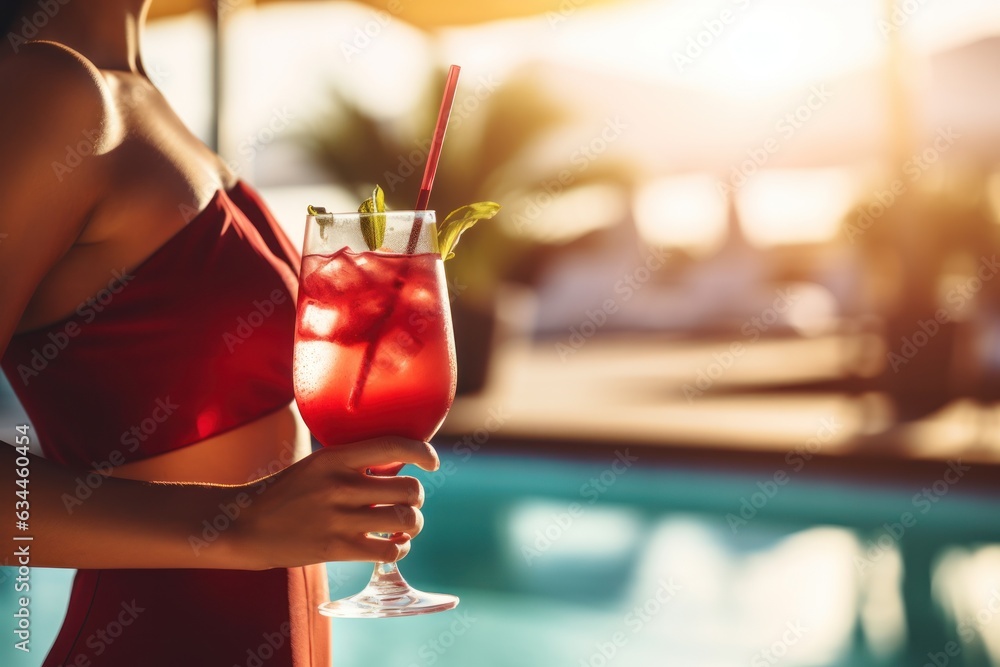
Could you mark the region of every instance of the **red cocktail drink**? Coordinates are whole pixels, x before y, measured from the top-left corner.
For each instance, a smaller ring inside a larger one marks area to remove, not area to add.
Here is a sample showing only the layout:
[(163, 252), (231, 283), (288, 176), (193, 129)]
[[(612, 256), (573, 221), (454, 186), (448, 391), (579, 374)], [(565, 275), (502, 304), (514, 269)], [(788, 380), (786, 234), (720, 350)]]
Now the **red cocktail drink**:
[[(318, 212), (307, 217), (298, 299), (293, 371), (295, 394), (302, 417), (316, 438), (328, 448), (388, 436), (427, 441), (436, 433), (452, 404), (456, 387), (455, 351), (442, 255), (434, 211), (392, 211), (384, 212), (333, 214)], [(377, 563), (368, 586), (356, 595), (318, 605), (320, 613), (340, 617), (387, 617), (432, 613), (456, 607), (458, 597), (412, 589), (401, 576), (395, 563)], [(395, 475), (402, 464), (372, 466), (367, 472), (376, 475)], [(370, 537), (388, 539), (388, 534), (370, 533)]]
[[(303, 258), (298, 306), (294, 369), (297, 400), (304, 420), (321, 444), (329, 447), (387, 435), (428, 441), (439, 428), (454, 398), (456, 377), (454, 345), (441, 255), (432, 253), (410, 255), (381, 252), (352, 252), (343, 248), (331, 255), (309, 255)], [(376, 474), (395, 474), (401, 466), (372, 470)]]

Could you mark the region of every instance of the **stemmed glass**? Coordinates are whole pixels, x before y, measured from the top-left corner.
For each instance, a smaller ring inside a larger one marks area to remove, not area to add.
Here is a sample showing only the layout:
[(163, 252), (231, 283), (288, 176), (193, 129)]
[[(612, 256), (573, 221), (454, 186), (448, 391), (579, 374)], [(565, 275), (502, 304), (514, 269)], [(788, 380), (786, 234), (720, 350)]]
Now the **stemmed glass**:
[[(394, 211), (375, 214), (320, 214), (308, 216), (303, 250), (294, 351), (294, 386), (297, 403), (308, 427), (324, 446), (333, 447), (370, 438), (391, 435), (427, 441), (436, 433), (450, 408), (456, 389), (456, 363), (450, 311), (442, 259), (438, 250), (435, 211)], [(339, 617), (391, 617), (431, 613), (454, 608), (459, 600), (455, 596), (417, 591), (407, 584), (394, 563), (376, 563), (372, 577), (365, 589), (354, 596), (322, 604), (319, 608), (321, 614)], [(384, 244), (376, 251), (370, 251), (362, 227), (373, 224), (376, 215), (385, 221)], [(402, 468), (402, 463), (370, 469), (372, 475), (394, 475)]]

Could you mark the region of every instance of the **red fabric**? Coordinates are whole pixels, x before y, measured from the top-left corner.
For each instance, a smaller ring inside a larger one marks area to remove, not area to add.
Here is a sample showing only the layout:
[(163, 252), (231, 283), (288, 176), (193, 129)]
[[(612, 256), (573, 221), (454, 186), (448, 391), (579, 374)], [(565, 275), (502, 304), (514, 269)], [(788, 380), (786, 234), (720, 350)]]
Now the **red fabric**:
[[(178, 449), (245, 424), (292, 402), (292, 353), (299, 256), (256, 194), (241, 182), (230, 191), (219, 191), (203, 211), (136, 268), (120, 269), (115, 283), (65, 320), (13, 337), (2, 359), (3, 368), (32, 421), (47, 458), (75, 467), (118, 465)], [(331, 664), (329, 621), (315, 610), (328, 596), (323, 565), (258, 572), (221, 570), (82, 570), (77, 572), (64, 624), (44, 665), (107, 667), (210, 666), (320, 667)]]
[(331, 663), (329, 620), (315, 612), (316, 605), (327, 599), (326, 572), (322, 564), (307, 567), (256, 572), (223, 570), (80, 570), (75, 577), (65, 622), (42, 667), (265, 667), (328, 667)]
[(206, 208), (138, 267), (109, 271), (110, 285), (70, 317), (45, 327), (13, 336), (1, 364), (34, 426), (47, 459), (74, 466), (118, 465), (178, 449), (233, 429), (290, 403), (293, 399), (291, 366), (299, 256), (255, 193), (241, 181), (230, 192), (218, 191)]

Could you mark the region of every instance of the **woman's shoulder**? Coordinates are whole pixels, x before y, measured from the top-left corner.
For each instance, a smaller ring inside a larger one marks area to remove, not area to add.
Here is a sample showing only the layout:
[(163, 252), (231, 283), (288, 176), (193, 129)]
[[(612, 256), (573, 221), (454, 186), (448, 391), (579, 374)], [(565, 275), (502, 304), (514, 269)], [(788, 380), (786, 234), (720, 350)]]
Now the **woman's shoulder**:
[(36, 40), (27, 42), (19, 46), (16, 52), (0, 60), (0, 85), (7, 86), (15, 82), (34, 80), (56, 86), (69, 85), (99, 92), (103, 86), (103, 81), (100, 71), (86, 58), (78, 52), (66, 45), (56, 42), (44, 40)]
[(0, 109), (0, 131), (10, 132), (34, 129), (41, 123), (45, 124), (44, 130), (59, 136), (65, 132), (71, 135), (86, 131), (105, 132), (108, 127), (112, 108), (107, 84), (100, 72), (90, 61), (74, 50), (60, 43), (38, 40), (19, 45), (17, 53), (0, 60), (0, 95), (6, 102)]

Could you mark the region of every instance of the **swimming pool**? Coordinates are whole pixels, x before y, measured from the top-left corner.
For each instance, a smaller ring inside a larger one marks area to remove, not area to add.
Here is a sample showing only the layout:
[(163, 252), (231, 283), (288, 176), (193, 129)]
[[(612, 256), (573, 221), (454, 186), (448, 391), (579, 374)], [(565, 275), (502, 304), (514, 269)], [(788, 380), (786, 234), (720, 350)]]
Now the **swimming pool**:
[[(988, 544), (1000, 541), (994, 498), (963, 491), (960, 483), (924, 513), (913, 503), (912, 489), (873, 483), (850, 483), (803, 474), (771, 488), (759, 471), (724, 471), (663, 463), (634, 448), (608, 449), (581, 460), (506, 450), (500, 442), (486, 450), (461, 454), (444, 450), (438, 473), (417, 473), (427, 487), (426, 527), (401, 569), (414, 586), (460, 594), (463, 603), (454, 612), (404, 619), (335, 621), (334, 652), (337, 667), (588, 666), (868, 665), (925, 664), (924, 646), (938, 646), (951, 665), (987, 665), (992, 636), (1000, 634), (1000, 619), (994, 620), (989, 594), (1000, 589), (1000, 550)], [(35, 569), (32, 574), (33, 654), (27, 657), (13, 651), (10, 640), (0, 647), (0, 665), (38, 665), (59, 624), (70, 577), (69, 571)], [(932, 593), (955, 617), (947, 624), (933, 601), (905, 599), (906, 584), (903, 563), (913, 564), (926, 559)], [(371, 569), (364, 564), (330, 564), (330, 589), (339, 596), (361, 589)], [(891, 526), (908, 510), (916, 519), (896, 540), (886, 540), (883, 524)], [(10, 573), (0, 587), (1, 612), (9, 619), (14, 597)], [(973, 641), (959, 644), (959, 656), (944, 654), (963, 620)], [(907, 556), (909, 543), (933, 545)]]

